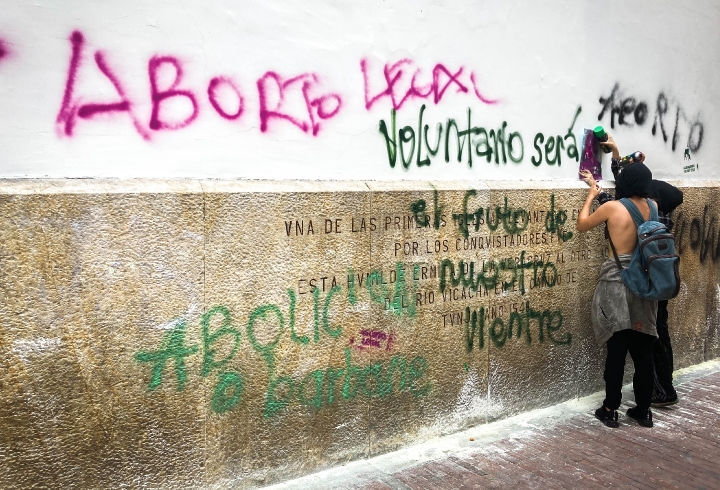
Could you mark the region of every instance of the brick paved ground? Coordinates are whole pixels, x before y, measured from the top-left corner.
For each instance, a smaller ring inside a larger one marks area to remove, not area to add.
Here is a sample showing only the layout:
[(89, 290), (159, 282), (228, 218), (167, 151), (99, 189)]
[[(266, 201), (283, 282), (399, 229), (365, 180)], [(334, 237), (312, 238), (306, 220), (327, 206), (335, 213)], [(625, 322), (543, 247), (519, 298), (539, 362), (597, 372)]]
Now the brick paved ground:
[(720, 489), (720, 361), (713, 361), (680, 373), (676, 378), (676, 387), (681, 399), (680, 404), (663, 409), (654, 409), (654, 428), (645, 428), (624, 416), (625, 409), (634, 404), (628, 386), (623, 399), (631, 401), (620, 408), (620, 429), (608, 429), (592, 416), (592, 410), (602, 402), (602, 393), (582, 400), (534, 412), (527, 416), (478, 427), (450, 437), (428, 442), (419, 446), (313, 475), (276, 486), (277, 490), (294, 488), (375, 490), (408, 489), (539, 488), (543, 489), (632, 488)]
[[(551, 427), (525, 431), (482, 447), (473, 453), (438, 459), (358, 485), (348, 484), (346, 488), (385, 490), (401, 488), (425, 489), (526, 488), (604, 488), (612, 486), (620, 488), (675, 488), (720, 489), (720, 371), (692, 381), (677, 387), (682, 402), (676, 406), (655, 410), (655, 426), (650, 430), (624, 418), (619, 429), (607, 429), (588, 413), (575, 416)], [(623, 404), (622, 414), (632, 404)]]
[(720, 489), (720, 378), (720, 372), (684, 385), (677, 389), (683, 401), (674, 407), (655, 410), (655, 428), (647, 429), (624, 419), (619, 429), (607, 429), (588, 414), (576, 416), (552, 427), (518, 434), (483, 447), (473, 454), (435, 460), (389, 475), (404, 485), (395, 485), (387, 479), (360, 485), (350, 485), (346, 488), (382, 490), (397, 488), (425, 489), (526, 488), (604, 488), (612, 486), (620, 488), (679, 488)]

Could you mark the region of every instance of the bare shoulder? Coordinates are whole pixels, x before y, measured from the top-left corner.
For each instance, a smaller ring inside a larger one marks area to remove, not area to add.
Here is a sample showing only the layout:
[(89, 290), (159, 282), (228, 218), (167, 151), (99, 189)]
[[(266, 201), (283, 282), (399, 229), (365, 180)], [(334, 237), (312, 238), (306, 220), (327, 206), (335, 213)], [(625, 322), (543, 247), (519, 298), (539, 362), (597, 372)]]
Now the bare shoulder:
[(612, 201), (608, 201), (601, 206), (607, 206), (607, 209), (617, 209), (624, 208), (624, 205), (618, 200), (610, 200)]
[(625, 209), (625, 206), (617, 200), (611, 200), (613, 201), (608, 201), (603, 204), (598, 208), (596, 212), (611, 213), (617, 210)]

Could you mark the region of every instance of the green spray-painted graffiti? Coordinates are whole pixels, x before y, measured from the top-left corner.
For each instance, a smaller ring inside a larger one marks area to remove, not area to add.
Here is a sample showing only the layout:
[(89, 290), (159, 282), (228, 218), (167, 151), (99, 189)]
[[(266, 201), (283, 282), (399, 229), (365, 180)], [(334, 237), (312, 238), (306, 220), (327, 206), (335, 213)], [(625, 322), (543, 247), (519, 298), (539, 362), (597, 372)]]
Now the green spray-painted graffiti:
[(484, 306), (477, 310), (472, 310), (467, 306), (462, 318), (465, 329), (465, 340), (467, 352), (472, 352), (476, 344), (479, 351), (485, 347), (486, 330), (485, 326), (487, 321), (491, 322), (487, 333), (493, 344), (498, 348), (504, 347), (507, 341), (513, 338), (513, 331), (516, 339), (523, 337), (527, 346), (532, 344), (532, 329), (537, 332), (537, 340), (542, 344), (547, 338), (552, 343), (558, 345), (570, 345), (573, 335), (569, 332), (558, 334), (563, 325), (563, 317), (561, 309), (537, 311), (530, 306), (530, 302), (526, 301), (523, 308), (511, 312), (507, 321), (498, 316), (491, 320)]
[(574, 126), (582, 110), (581, 106), (578, 106), (573, 120), (564, 137), (558, 135), (554, 137), (550, 136), (545, 141), (545, 135), (542, 133), (536, 133), (533, 144), (538, 157), (534, 156), (531, 159), (532, 164), (537, 167), (541, 165), (543, 161), (543, 149), (544, 151), (544, 160), (549, 165), (556, 165), (561, 166), (562, 156), (562, 151), (566, 142), (567, 144), (567, 156), (575, 161), (579, 161), (579, 157), (576, 138), (573, 132)]
[(551, 193), (551, 201), (550, 208), (547, 214), (546, 213), (545, 226), (546, 230), (553, 233), (556, 233), (561, 241), (568, 241), (573, 237), (573, 233), (568, 231), (564, 231), (562, 227), (567, 222), (567, 212), (563, 209), (559, 209), (555, 212), (555, 195)]
[[(473, 157), (478, 157), (496, 165), (507, 164), (509, 160), (515, 164), (521, 164), (525, 155), (523, 138), (519, 131), (509, 131), (507, 122), (503, 121), (498, 128), (489, 129), (472, 125), (472, 108), (467, 108), (467, 124), (463, 130), (455, 119), (449, 117), (444, 124), (437, 122), (436, 137), (433, 144), (428, 136), (429, 126), (423, 120), (426, 107), (424, 103), (420, 108), (417, 120), (417, 131), (409, 124), (398, 129), (396, 110), (392, 108), (390, 116), (390, 129), (383, 118), (379, 123), (379, 132), (383, 137), (390, 167), (395, 169), (399, 155), (402, 169), (408, 171), (414, 161), (419, 168), (431, 165), (434, 158), (442, 151), (445, 162), (450, 162), (452, 153), (451, 146), (456, 147), (456, 161), (460, 162), (465, 158), (469, 167), (473, 167)], [(538, 166), (544, 161), (549, 165), (561, 165), (563, 149), (569, 158), (578, 161), (579, 157), (576, 138), (573, 133), (574, 127), (582, 108), (578, 106), (572, 122), (564, 136), (559, 135), (546, 137), (542, 132), (536, 133), (533, 143), (538, 155), (531, 158), (533, 165)]]
[[(490, 232), (496, 232), (502, 225), (502, 230), (509, 234), (517, 234), (526, 230), (530, 223), (530, 211), (509, 205), (508, 197), (504, 196), (503, 206), (478, 207), (474, 212), (469, 210), (469, 200), (477, 196), (477, 190), (467, 190), (464, 195), (462, 212), (451, 214), (458, 229), (465, 238), (469, 237), (471, 225), (477, 233), (484, 224)], [(557, 235), (560, 241), (568, 241), (573, 237), (573, 233), (562, 228), (567, 221), (567, 211), (563, 209), (556, 209), (555, 195), (551, 193), (549, 206), (546, 212), (544, 225), (546, 231)], [(428, 226), (430, 218), (427, 212), (427, 204), (424, 198), (410, 203), (410, 209), (418, 226)], [(434, 223), (438, 230), (442, 213), (446, 205), (439, 205), (438, 191), (434, 189), (434, 205), (433, 210), (435, 218)]]
[[(211, 405), (215, 412), (222, 413), (234, 407), (240, 400), (244, 384), (241, 373), (221, 370), (235, 357), (240, 345), (241, 335), (240, 331), (232, 326), (232, 314), (226, 306), (215, 306), (203, 315), (200, 322), (202, 334), (202, 361), (201, 376), (206, 378), (214, 371), (218, 372), (218, 381), (212, 396)], [(186, 358), (198, 352), (199, 346), (185, 346), (186, 321), (182, 319), (176, 321), (173, 327), (165, 334), (158, 350), (149, 352), (138, 352), (134, 357), (137, 362), (153, 364), (149, 386), (149, 390), (155, 390), (162, 384), (163, 372), (168, 361), (174, 361), (178, 392), (183, 390), (187, 380)], [(263, 305), (254, 309), (250, 314), (246, 329), (248, 340), (252, 346), (263, 358), (270, 369), (274, 368), (275, 357), (274, 350), (285, 328), (285, 319), (278, 305)], [(333, 328), (330, 324), (328, 312), (333, 295), (340, 291), (340, 287), (336, 286), (329, 291), (325, 298), (321, 316), (319, 315), (320, 291), (316, 289), (313, 295), (314, 319), (314, 342), (320, 341), (319, 328), (321, 317), (323, 331), (332, 338), (338, 337), (342, 331), (341, 327)], [(255, 324), (272, 316), (277, 318), (279, 327), (275, 336), (270, 342), (263, 344), (257, 339)], [(295, 315), (296, 303), (294, 291), (288, 290), (290, 301), (289, 324), (292, 340), (299, 343), (309, 343), (309, 338), (305, 336), (300, 337), (295, 332)], [(222, 338), (232, 341), (232, 347), (222, 360), (216, 360), (217, 350), (215, 346)], [(211, 331), (211, 322), (215, 316), (221, 317), (221, 325), (215, 331)]]
[(166, 333), (158, 350), (151, 352), (139, 352), (135, 355), (135, 359), (139, 362), (146, 363), (152, 363), (153, 365), (149, 387), (150, 390), (154, 390), (160, 386), (162, 382), (162, 377), (167, 361), (174, 360), (177, 383), (177, 391), (183, 391), (187, 377), (187, 371), (185, 363), (185, 358), (197, 352), (199, 347), (197, 345), (189, 347), (185, 347), (185, 331), (186, 323), (183, 319), (176, 323), (174, 328)]
[(379, 362), (366, 366), (358, 366), (352, 363), (351, 349), (345, 348), (345, 368), (330, 368), (310, 372), (299, 382), (289, 376), (276, 376), (271, 372), (263, 416), (271, 417), (295, 402), (311, 407), (317, 410), (331, 405), (339, 399), (352, 400), (359, 395), (369, 398), (384, 398), (407, 391), (416, 397), (427, 394), (431, 388), (431, 384), (422, 380), (428, 368), (428, 363), (423, 357), (417, 356), (408, 362), (405, 357), (399, 355), (392, 357), (389, 361)]
[(485, 260), (477, 267), (478, 271), (476, 274), (476, 262), (459, 260), (456, 268), (454, 261), (447, 259), (442, 260), (439, 265), (440, 273), (439, 288), (441, 292), (445, 292), (448, 287), (448, 275), (451, 286), (462, 286), (478, 292), (479, 288), (492, 289), (498, 285), (502, 286), (503, 291), (508, 291), (517, 287), (522, 295), (526, 293), (525, 270), (532, 270), (532, 287), (544, 286), (553, 287), (558, 283), (558, 270), (553, 262), (535, 259), (525, 262), (526, 252), (522, 251), (518, 258), (507, 258), (499, 260)]
[[(468, 166), (472, 167), (474, 153), (480, 157), (484, 157), (489, 164), (495, 155), (495, 164), (499, 164), (501, 155), (503, 163), (507, 163), (508, 158), (515, 163), (520, 163), (524, 155), (523, 141), (519, 132), (507, 132), (507, 122), (503, 121), (499, 129), (488, 129), (472, 125), (472, 110), (467, 108), (467, 129), (461, 130), (455, 119), (449, 118), (444, 126), (438, 122), (436, 145), (432, 147), (428, 138), (429, 125), (423, 123), (423, 117), (426, 107), (423, 103), (419, 111), (417, 135), (412, 126), (405, 126), (397, 131), (396, 110), (391, 110), (391, 128), (389, 132), (385, 120), (380, 120), (379, 129), (385, 141), (390, 167), (395, 168), (399, 148), (400, 160), (404, 169), (408, 169), (416, 155), (416, 165), (419, 167), (431, 165), (431, 157), (435, 157), (440, 151), (443, 132), (445, 133), (444, 144), (444, 160), (449, 163), (451, 152), (450, 147), (453, 131), (455, 135), (454, 142), (457, 148), (457, 161), (461, 161), (466, 154)], [(426, 157), (422, 157), (424, 149)]]
[[(410, 204), (410, 210), (413, 214), (416, 224), (423, 227), (426, 227), (430, 225), (430, 219), (429, 215), (425, 214), (427, 207), (426, 201), (421, 199)], [(434, 214), (433, 225), (436, 230), (440, 228), (442, 224), (442, 213), (445, 206), (438, 203), (438, 191), (434, 188), (433, 195), (433, 206)]]
[[(234, 407), (240, 400), (243, 389), (243, 381), (240, 375), (235, 372), (223, 372), (218, 375), (219, 381), (213, 392), (211, 403), (212, 409), (217, 413), (222, 413), (227, 411)], [(227, 395), (228, 388), (232, 388), (232, 395)]]
[(417, 263), (413, 266), (412, 285), (408, 285), (404, 263), (397, 261), (393, 278), (391, 274), (391, 280), (394, 284), (394, 291), (391, 295), (389, 286), (383, 279), (382, 272), (376, 269), (369, 273), (365, 278), (355, 274), (352, 269), (348, 269), (348, 301), (353, 305), (357, 303), (357, 286), (362, 287), (363, 283), (371, 301), (384, 306), (386, 310), (392, 312), (398, 317), (406, 315), (412, 317), (416, 315), (416, 304), (414, 299), (418, 288), (418, 274), (420, 267)]
[(463, 212), (459, 213), (453, 214), (453, 219), (465, 238), (469, 237), (469, 223), (473, 221), (475, 230), (479, 232), (481, 224), (486, 224), (489, 231), (496, 231), (501, 224), (505, 232), (512, 234), (516, 234), (527, 229), (530, 222), (530, 215), (525, 209), (508, 207), (508, 199), (505, 195), (503, 208), (496, 206), (494, 214), (495, 222), (492, 221), (492, 206), (485, 209), (478, 207), (476, 211), (472, 213), (468, 213), (468, 201), (471, 197), (475, 197), (477, 193), (475, 190), (467, 190), (463, 200)]
[[(300, 384), (289, 377), (276, 375), (277, 360), (276, 349), (286, 329), (290, 331), (290, 341), (303, 345), (320, 342), (323, 337), (335, 339), (342, 335), (343, 327), (331, 325), (330, 316), (331, 302), (341, 293), (341, 286), (336, 285), (329, 289), (324, 298), (319, 287), (312, 290), (312, 335), (300, 335), (296, 328), (297, 297), (294, 290), (287, 289), (289, 305), (286, 315), (277, 304), (260, 305), (251, 311), (245, 328), (248, 342), (266, 363), (270, 378), (264, 415), (271, 416), (290, 403), (296, 395), (301, 404), (323, 406), (316, 402), (308, 403), (306, 394), (309, 376), (316, 376), (315, 398), (323, 390), (327, 390), (326, 404), (331, 404), (334, 398), (333, 384), (346, 373), (341, 398), (348, 400), (354, 398), (358, 389), (370, 396), (384, 396), (409, 390), (413, 395), (418, 396), (426, 392), (414, 385), (427, 369), (427, 363), (421, 356), (407, 363), (405, 359), (397, 356), (391, 360), (387, 370), (381, 363), (369, 368), (360, 368), (351, 364), (349, 350), (346, 352), (347, 368), (310, 373)], [(182, 318), (171, 323), (171, 328), (164, 336), (157, 351), (139, 351), (134, 357), (137, 362), (153, 364), (148, 390), (153, 391), (161, 386), (166, 365), (173, 361), (178, 391), (183, 391), (188, 379), (187, 358), (202, 350), (201, 377), (205, 378), (217, 372), (217, 382), (212, 394), (211, 407), (218, 414), (226, 412), (236, 406), (241, 400), (245, 382), (241, 372), (226, 369), (238, 352), (242, 337), (240, 330), (234, 327), (232, 314), (229, 308), (219, 305), (207, 311), (200, 320), (202, 342), (200, 346), (186, 344), (186, 320)], [(357, 303), (356, 276), (367, 292), (371, 301), (385, 306), (385, 310), (397, 316), (414, 316), (416, 312), (415, 296), (417, 288), (419, 265), (414, 265), (412, 282), (408, 279), (404, 264), (397, 262), (393, 278), (394, 294), (378, 269), (374, 270), (364, 278), (348, 269), (348, 301), (353, 304)], [(368, 389), (366, 369), (371, 373), (378, 369), (375, 391)], [(393, 377), (396, 372), (402, 374), (397, 389), (393, 388)], [(278, 388), (283, 384), (288, 390), (283, 396), (277, 397)], [(267, 340), (261, 341), (258, 332), (261, 327)], [(220, 324), (214, 331), (211, 326), (214, 320)], [(220, 360), (217, 356), (221, 350), (227, 353)], [(348, 392), (351, 383), (357, 386)], [(326, 379), (329, 386), (323, 388)], [(266, 335), (274, 328), (271, 335)]]
[[(203, 315), (201, 322), (203, 342), (203, 361), (202, 376), (206, 378), (213, 369), (218, 369), (225, 365), (235, 356), (241, 339), (240, 332), (230, 326), (231, 319), (230, 312), (225, 306), (216, 306)], [(231, 352), (222, 360), (218, 362), (213, 359), (217, 351), (211, 346), (219, 340), (222, 336), (231, 336), (234, 342)], [(210, 333), (210, 324), (212, 317), (216, 314), (220, 314), (223, 318), (222, 326), (214, 333)]]
[[(216, 306), (204, 314), (201, 319), (203, 360), (201, 374), (202, 378), (209, 376), (213, 370), (218, 370), (233, 359), (238, 349), (241, 337), (240, 332), (231, 326), (231, 313), (225, 306)], [(162, 384), (163, 372), (168, 361), (174, 360), (177, 383), (177, 391), (183, 391), (187, 378), (187, 369), (185, 365), (185, 358), (198, 352), (199, 348), (195, 345), (189, 347), (185, 345), (186, 321), (182, 319), (176, 321), (173, 327), (164, 336), (160, 347), (157, 351), (149, 352), (138, 352), (135, 356), (136, 361), (143, 363), (152, 363), (153, 367), (149, 386), (149, 390), (154, 390)], [(218, 382), (213, 392), (211, 406), (215, 412), (221, 413), (230, 409), (239, 401), (243, 388), (243, 380), (239, 373), (228, 371), (218, 373)], [(219, 361), (215, 360), (216, 349), (212, 346), (224, 336), (233, 337), (233, 347), (225, 358)], [(222, 326), (214, 332), (209, 331), (212, 318), (217, 314), (222, 315)], [(232, 388), (232, 394), (228, 395), (229, 388)]]

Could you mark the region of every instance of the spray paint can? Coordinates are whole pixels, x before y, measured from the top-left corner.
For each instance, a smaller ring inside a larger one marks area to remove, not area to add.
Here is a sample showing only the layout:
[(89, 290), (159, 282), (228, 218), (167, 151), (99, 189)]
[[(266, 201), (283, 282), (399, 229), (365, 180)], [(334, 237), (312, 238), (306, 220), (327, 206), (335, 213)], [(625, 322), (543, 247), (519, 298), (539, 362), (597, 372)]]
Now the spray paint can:
[[(602, 126), (596, 126), (593, 131), (595, 137), (602, 143), (608, 142), (608, 135)], [(613, 150), (604, 145), (599, 145), (604, 153), (609, 153)]]

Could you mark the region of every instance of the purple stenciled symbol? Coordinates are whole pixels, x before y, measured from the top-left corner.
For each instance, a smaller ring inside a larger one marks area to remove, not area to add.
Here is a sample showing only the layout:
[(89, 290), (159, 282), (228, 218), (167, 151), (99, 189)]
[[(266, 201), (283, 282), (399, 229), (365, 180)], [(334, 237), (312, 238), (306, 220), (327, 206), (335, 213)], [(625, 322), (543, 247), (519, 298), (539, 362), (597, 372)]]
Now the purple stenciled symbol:
[(351, 338), (349, 343), (355, 348), (361, 350), (365, 350), (369, 347), (379, 349), (383, 349), (387, 351), (391, 350), (391, 344), (395, 337), (391, 334), (386, 334), (385, 332), (374, 330), (364, 329), (360, 331), (362, 337), (359, 341), (359, 343), (355, 343), (355, 337)]
[(6, 48), (6, 44), (1, 38), (0, 41), (0, 60), (1, 60), (6, 57), (9, 53), (7, 46)]

